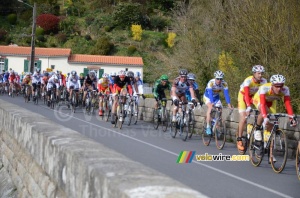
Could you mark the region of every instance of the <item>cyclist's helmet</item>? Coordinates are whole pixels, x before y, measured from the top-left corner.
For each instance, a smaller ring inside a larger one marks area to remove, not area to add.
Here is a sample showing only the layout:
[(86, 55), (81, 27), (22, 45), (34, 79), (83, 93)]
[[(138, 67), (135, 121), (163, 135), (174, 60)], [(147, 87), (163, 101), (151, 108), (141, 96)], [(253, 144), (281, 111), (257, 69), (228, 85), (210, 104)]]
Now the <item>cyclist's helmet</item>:
[(15, 71), (15, 75), (18, 75), (17, 71), (16, 73)]
[(71, 70), (71, 75), (74, 76), (76, 76), (77, 72), (73, 70), (72, 72)]
[(131, 78), (134, 77), (134, 73), (132, 71), (128, 71), (127, 74), (127, 76)]
[(142, 74), (138, 71), (136, 72), (135, 73), (135, 77), (140, 77), (141, 75)]
[(106, 73), (103, 73), (102, 78), (108, 78), (110, 76)]
[(187, 76), (187, 79), (190, 80), (196, 80), (196, 78), (194, 74), (193, 73), (189, 73)]
[(11, 69), (10, 74), (13, 74), (14, 72), (14, 70), (12, 70)]
[(223, 78), (224, 77), (224, 73), (221, 71), (219, 70), (215, 72), (214, 75), (215, 78)]
[(27, 72), (27, 76), (28, 74), (29, 76), (33, 74), (31, 72)]
[(120, 70), (118, 74), (119, 76), (120, 77), (125, 77), (126, 76), (126, 72), (122, 70), (121, 71)]
[(80, 76), (84, 76), (84, 73), (80, 73)]
[(117, 76), (116, 73), (117, 72), (111, 72), (110, 76), (113, 77)]
[(160, 80), (167, 81), (168, 81), (168, 76), (164, 74), (162, 76), (161, 74)]
[(38, 73), (40, 73), (41, 70), (38, 68), (37, 67), (35, 71)]
[(95, 77), (96, 76), (95, 71), (90, 71), (89, 73), (90, 77)]
[(253, 73), (258, 72), (262, 73), (266, 71), (265, 70), (263, 66), (261, 65), (255, 65), (254, 67), (253, 65), (252, 71)]
[(48, 74), (50, 73), (46, 72), (45, 71), (44, 76), (48, 76), (47, 77), (50, 75)]
[(179, 71), (179, 75), (182, 76), (187, 76), (188, 72), (186, 69), (182, 69)]
[(285, 82), (285, 77), (283, 75), (277, 74), (276, 75), (272, 75), (270, 79), (270, 82), (273, 84), (271, 85), (278, 84), (284, 84)]

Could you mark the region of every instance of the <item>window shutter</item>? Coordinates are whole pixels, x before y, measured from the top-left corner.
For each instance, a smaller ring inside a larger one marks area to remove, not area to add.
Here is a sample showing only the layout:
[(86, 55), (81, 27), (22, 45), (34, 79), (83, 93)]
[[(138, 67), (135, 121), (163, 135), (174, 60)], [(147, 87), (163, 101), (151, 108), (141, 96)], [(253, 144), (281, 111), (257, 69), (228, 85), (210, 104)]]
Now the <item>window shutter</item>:
[(5, 59), (4, 62), (4, 70), (7, 71), (8, 71), (8, 59)]
[(41, 70), (41, 60), (38, 60), (37, 63), (37, 68)]
[(24, 72), (28, 72), (29, 71), (28, 68), (29, 64), (29, 60), (24, 60)]
[(85, 77), (89, 72), (89, 69), (88, 68), (84, 68), (83, 72), (84, 74)]
[(99, 69), (98, 75), (99, 73), (98, 77), (99, 79), (102, 78), (103, 72), (104, 74), (104, 69)]

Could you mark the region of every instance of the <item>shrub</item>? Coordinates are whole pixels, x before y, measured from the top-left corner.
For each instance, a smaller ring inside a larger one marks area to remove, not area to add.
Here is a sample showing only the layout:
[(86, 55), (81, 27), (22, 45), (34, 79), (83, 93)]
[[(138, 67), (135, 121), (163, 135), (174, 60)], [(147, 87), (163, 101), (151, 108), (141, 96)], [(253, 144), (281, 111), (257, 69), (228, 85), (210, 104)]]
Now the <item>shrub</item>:
[(67, 41), (67, 37), (66, 34), (62, 33), (60, 33), (56, 35), (57, 40), (61, 43), (65, 43)]
[(120, 27), (122, 28), (126, 28), (130, 27), (131, 24), (143, 24), (143, 18), (141, 10), (141, 5), (137, 3), (121, 3), (116, 7), (113, 17), (115, 25)]
[(136, 47), (131, 45), (131, 47), (130, 45), (127, 49), (127, 54), (130, 55), (134, 54), (136, 52), (137, 48)]
[(95, 46), (94, 47), (91, 52), (92, 55), (109, 55), (112, 50), (114, 47), (113, 43), (110, 42), (109, 38), (105, 37), (102, 37), (98, 39)]
[(17, 15), (15, 14), (9, 14), (7, 17), (8, 22), (12, 25), (16, 24), (17, 20)]
[(0, 30), (0, 41), (4, 41), (6, 38), (7, 32), (5, 30), (1, 29)]
[(46, 40), (46, 38), (42, 35), (38, 35), (37, 38), (38, 41), (45, 42)]
[(36, 35), (39, 36), (40, 35), (44, 35), (44, 29), (40, 27), (37, 27), (36, 30)]
[(142, 33), (143, 31), (141, 25), (132, 25), (131, 28), (132, 33), (133, 37), (133, 40), (137, 41), (141, 41), (142, 37)]
[(176, 34), (171, 32), (169, 33), (168, 34), (168, 39), (167, 37), (166, 41), (168, 45), (168, 47), (172, 48), (173, 47), (175, 43), (175, 40)]
[(57, 16), (50, 14), (42, 14), (37, 17), (36, 24), (42, 28), (44, 29), (45, 33), (49, 33), (54, 32), (54, 33), (58, 31), (59, 23), (60, 20), (59, 19)]
[(87, 41), (93, 40), (92, 39), (90, 35), (86, 35), (84, 36)]
[(106, 32), (110, 32), (112, 29), (112, 27), (108, 26), (104, 26), (105, 33)]

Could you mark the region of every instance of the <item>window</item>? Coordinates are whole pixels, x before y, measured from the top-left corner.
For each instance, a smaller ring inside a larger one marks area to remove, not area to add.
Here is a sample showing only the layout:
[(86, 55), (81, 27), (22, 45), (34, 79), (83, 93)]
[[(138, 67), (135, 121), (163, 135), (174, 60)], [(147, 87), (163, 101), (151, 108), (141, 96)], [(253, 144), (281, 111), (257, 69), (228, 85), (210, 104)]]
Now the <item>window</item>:
[(51, 65), (51, 68), (52, 70), (55, 69), (55, 65)]
[(3, 58), (0, 58), (0, 71), (1, 73), (3, 69), (4, 71), (4, 67), (5, 63)]

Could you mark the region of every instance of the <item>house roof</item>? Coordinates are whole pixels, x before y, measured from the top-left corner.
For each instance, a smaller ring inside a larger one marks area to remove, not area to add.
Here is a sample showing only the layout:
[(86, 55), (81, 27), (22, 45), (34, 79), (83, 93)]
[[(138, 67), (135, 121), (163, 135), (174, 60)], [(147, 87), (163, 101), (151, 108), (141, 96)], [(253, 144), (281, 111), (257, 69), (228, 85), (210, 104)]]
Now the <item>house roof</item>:
[[(76, 54), (72, 55), (71, 53), (71, 49), (65, 48), (42, 48), (36, 47), (35, 50), (35, 56), (58, 57), (58, 56), (63, 57), (63, 56), (68, 57), (68, 62), (73, 63), (77, 63), (100, 64), (124, 65), (143, 66), (143, 61), (141, 57), (137, 57), (115, 56), (108, 56), (92, 55)], [(3, 46), (0, 45), (0, 55), (4, 55), (5, 56), (9, 55), (16, 56), (20, 55), (25, 56), (30, 56), (31, 54), (31, 47), (20, 47), (15, 45)]]
[[(35, 55), (38, 56), (70, 56), (71, 53), (71, 49), (61, 48), (40, 48), (36, 47), (35, 50)], [(12, 45), (8, 45), (10, 46), (0, 46), (0, 55), (25, 55), (30, 56), (31, 54), (31, 47), (23, 47)]]
[(123, 64), (130, 65), (136, 65), (141, 66), (143, 65), (143, 61), (141, 57), (133, 57), (115, 56), (106, 56), (94, 55), (90, 55), (74, 54), (69, 57), (69, 62), (78, 63), (99, 63), (121, 65), (125, 65)]

